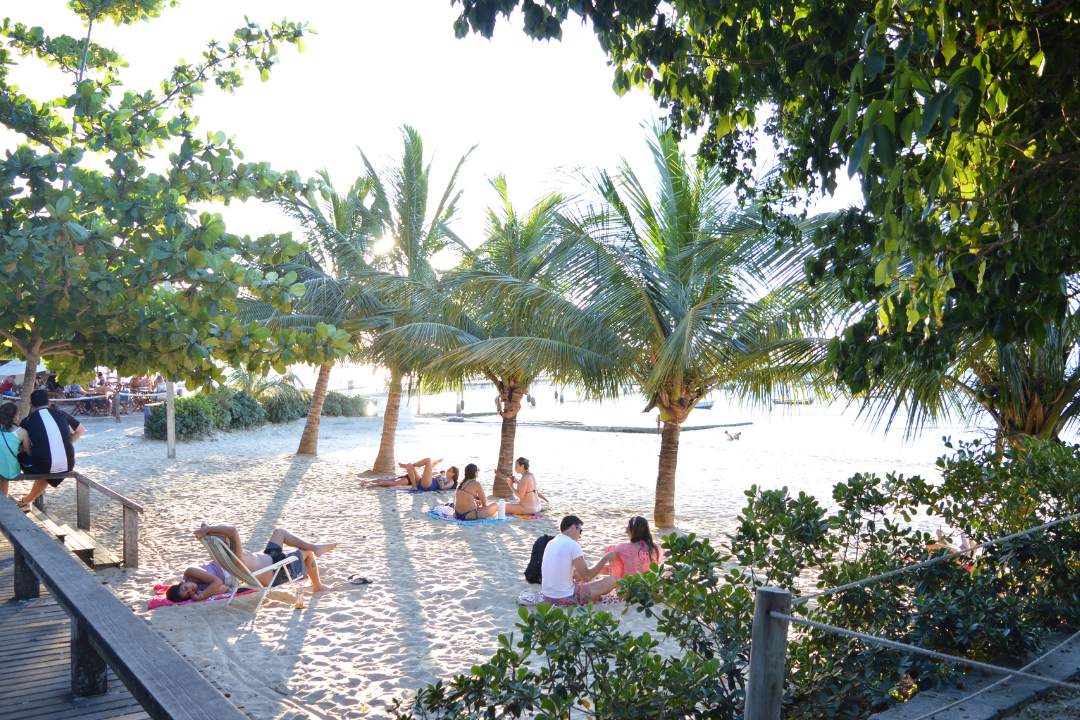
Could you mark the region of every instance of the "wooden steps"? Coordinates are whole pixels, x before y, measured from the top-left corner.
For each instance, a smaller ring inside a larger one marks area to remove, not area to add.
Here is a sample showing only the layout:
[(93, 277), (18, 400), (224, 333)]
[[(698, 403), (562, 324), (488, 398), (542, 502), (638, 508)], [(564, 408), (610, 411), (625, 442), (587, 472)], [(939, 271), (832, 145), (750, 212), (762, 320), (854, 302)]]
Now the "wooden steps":
[(104, 548), (98, 546), (95, 540), (86, 532), (73, 528), (31, 505), (30, 515), (43, 527), (69, 548), (80, 560), (93, 569), (117, 567), (121, 566), (121, 561)]

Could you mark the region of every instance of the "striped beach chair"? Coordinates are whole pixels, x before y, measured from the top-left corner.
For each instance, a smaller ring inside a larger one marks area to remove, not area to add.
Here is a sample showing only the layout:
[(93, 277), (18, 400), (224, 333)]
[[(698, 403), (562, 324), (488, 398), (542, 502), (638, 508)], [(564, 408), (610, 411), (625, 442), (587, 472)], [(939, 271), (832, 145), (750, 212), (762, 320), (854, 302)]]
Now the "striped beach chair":
[(273, 574), (269, 584), (264, 585), (248, 570), (246, 566), (232, 551), (226, 541), (217, 536), (210, 535), (201, 538), (201, 541), (217, 564), (236, 579), (237, 583), (232, 589), (226, 605), (230, 604), (238, 588), (243, 584), (259, 591), (261, 596), (253, 614), (257, 613), (270, 590), (274, 588), (274, 581), (283, 569), (289, 580), (277, 587), (286, 587), (302, 579), (304, 576), (293, 578), (287, 566), (295, 558), (287, 558), (262, 570), (260, 574), (272, 570)]

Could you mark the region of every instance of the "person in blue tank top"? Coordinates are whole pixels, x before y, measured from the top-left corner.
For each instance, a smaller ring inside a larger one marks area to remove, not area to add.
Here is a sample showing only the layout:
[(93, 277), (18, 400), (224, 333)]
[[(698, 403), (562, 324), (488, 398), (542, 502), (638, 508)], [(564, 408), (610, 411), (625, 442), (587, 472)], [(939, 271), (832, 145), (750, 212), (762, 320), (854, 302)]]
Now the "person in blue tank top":
[(8, 402), (0, 406), (0, 494), (6, 497), (9, 491), (9, 481), (18, 477), (21, 473), (21, 469), (18, 459), (18, 455), (21, 449), (25, 451), (29, 449), (28, 434), (25, 430), (16, 425), (18, 407), (13, 403)]

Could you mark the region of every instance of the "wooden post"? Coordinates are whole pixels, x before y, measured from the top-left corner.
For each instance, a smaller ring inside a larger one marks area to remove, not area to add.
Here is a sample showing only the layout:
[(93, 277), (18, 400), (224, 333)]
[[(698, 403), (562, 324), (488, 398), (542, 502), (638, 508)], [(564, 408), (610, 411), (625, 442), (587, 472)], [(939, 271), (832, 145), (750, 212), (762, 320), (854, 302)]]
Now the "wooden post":
[(785, 669), (788, 622), (769, 617), (771, 612), (790, 614), (791, 592), (777, 588), (761, 587), (756, 590), (755, 608), (752, 623), (751, 650), (743, 720), (779, 720), (781, 716)]
[(120, 404), (119, 395), (121, 384), (120, 372), (118, 368), (117, 370), (116, 387), (113, 394), (113, 411), (117, 423), (121, 423), (120, 414)]
[(84, 697), (105, 694), (108, 689), (107, 666), (105, 661), (89, 641), (86, 621), (76, 616), (71, 616), (71, 686), (73, 694), (77, 697)]
[(167, 430), (167, 457), (170, 459), (176, 459), (176, 438), (175, 415), (175, 404), (174, 383), (171, 381), (166, 381), (166, 408)]
[(19, 546), (14, 546), (14, 596), (16, 601), (22, 601), (40, 597), (40, 582), (27, 562)]
[(81, 530), (90, 531), (90, 507), (89, 486), (76, 479), (77, 501), (77, 528)]
[(46, 502), (45, 497), (46, 493), (42, 492), (33, 502), (34, 506), (41, 512), (46, 512)]
[(138, 568), (138, 512), (126, 505), (123, 508), (123, 556), (124, 566), (128, 568)]

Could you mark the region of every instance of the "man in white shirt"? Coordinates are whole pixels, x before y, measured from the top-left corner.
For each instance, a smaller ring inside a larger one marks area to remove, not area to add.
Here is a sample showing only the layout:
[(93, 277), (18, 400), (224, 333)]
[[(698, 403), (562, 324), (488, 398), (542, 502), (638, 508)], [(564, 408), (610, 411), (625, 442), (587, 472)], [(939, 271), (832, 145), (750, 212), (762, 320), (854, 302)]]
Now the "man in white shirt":
[[(610, 576), (591, 582), (604, 567), (617, 556), (614, 552), (605, 554), (591, 569), (586, 563), (578, 541), (583, 531), (583, 523), (577, 516), (569, 515), (562, 519), (560, 526), (561, 533), (547, 544), (542, 564), (542, 592), (544, 601), (556, 606), (584, 605), (612, 591), (617, 586), (617, 578)], [(574, 580), (575, 572), (582, 582), (575, 585)]]

